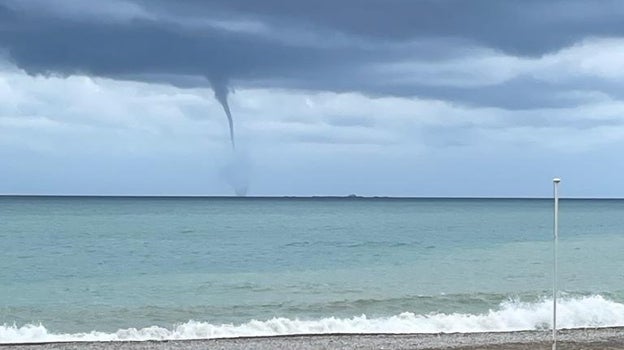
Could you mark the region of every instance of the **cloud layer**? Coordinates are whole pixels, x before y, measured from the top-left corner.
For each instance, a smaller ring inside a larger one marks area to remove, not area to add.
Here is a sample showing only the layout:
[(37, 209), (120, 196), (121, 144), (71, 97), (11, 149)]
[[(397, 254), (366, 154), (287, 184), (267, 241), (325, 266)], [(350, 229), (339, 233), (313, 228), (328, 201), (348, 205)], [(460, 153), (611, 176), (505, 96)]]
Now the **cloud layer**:
[[(600, 7), (585, 1), (477, 1), (468, 3), (461, 1), (324, 1), (259, 2), (241, 1), (117, 1), (107, 2), (67, 0), (52, 3), (38, 0), (6, 0), (0, 6), (0, 44), (19, 67), (30, 73), (82, 74), (147, 81), (155, 80), (180, 85), (209, 85), (207, 78), (227, 79), (242, 87), (272, 87), (404, 96), (424, 96), (470, 103), (522, 108), (574, 103), (560, 95), (570, 88), (559, 79), (568, 72), (603, 92), (614, 87), (594, 81), (620, 70), (621, 42), (617, 39), (603, 39), (593, 43), (591, 38), (616, 38), (623, 34), (620, 24), (624, 11), (618, 2), (603, 2)], [(587, 57), (587, 53), (604, 52), (612, 43), (619, 49), (615, 56), (603, 53), (596, 58)], [(514, 102), (519, 94), (529, 94), (527, 102)], [(536, 87), (546, 96), (535, 96)], [(589, 63), (575, 60), (579, 55)]]
[[(211, 88), (215, 82), (229, 82), (231, 106), (238, 123), (237, 133), (244, 157), (253, 160), (252, 194), (344, 194), (352, 192), (387, 195), (548, 195), (535, 183), (566, 171), (584, 181), (614, 172), (613, 151), (622, 149), (624, 134), (622, 91), (624, 79), (624, 6), (618, 2), (552, 1), (333, 1), (156, 1), (0, 0), (0, 155), (6, 170), (0, 192), (64, 192), (228, 194), (220, 169), (227, 166), (227, 122)], [(48, 183), (36, 175), (31, 182), (43, 183), (37, 188), (17, 180), (46, 162), (64, 164), (57, 172), (73, 170), (83, 184)], [(122, 169), (134, 163), (160, 178), (137, 187), (121, 185), (140, 181)], [(110, 183), (94, 190), (91, 169), (113, 168), (97, 178)], [(591, 190), (579, 185), (577, 195), (613, 195), (606, 187)], [(463, 176), (470, 185), (447, 188), (441, 179), (456, 180)], [(523, 181), (518, 190), (505, 190), (505, 181), (518, 178)], [(481, 178), (479, 167), (495, 174), (495, 185)], [(593, 173), (585, 164), (607, 162)]]

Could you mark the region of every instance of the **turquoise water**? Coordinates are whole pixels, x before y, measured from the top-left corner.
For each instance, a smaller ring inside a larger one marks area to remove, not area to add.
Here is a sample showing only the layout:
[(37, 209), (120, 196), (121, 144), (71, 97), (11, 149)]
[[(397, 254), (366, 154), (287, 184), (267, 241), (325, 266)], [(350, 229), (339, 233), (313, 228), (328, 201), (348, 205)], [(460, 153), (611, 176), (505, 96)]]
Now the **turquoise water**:
[[(406, 313), (422, 323), (409, 323), (408, 331), (427, 331), (436, 317), (482, 315), (509, 309), (513, 316), (528, 318), (528, 328), (545, 327), (546, 307), (552, 284), (552, 201), (541, 199), (493, 199), (231, 198), (98, 198), (76, 197), (0, 197), (0, 240), (4, 248), (0, 258), (0, 316), (0, 342), (25, 341), (34, 336), (25, 328), (39, 324), (50, 334), (72, 334), (95, 331), (110, 334), (122, 329), (156, 326), (173, 332), (178, 325), (212, 327), (230, 323), (240, 335), (265, 334), (248, 330), (251, 319), (266, 323), (273, 318), (287, 319), (270, 330), (277, 334), (311, 330), (292, 320), (316, 322), (325, 328), (331, 318), (344, 323), (330, 330), (356, 331), (405, 329), (400, 317), (390, 325), (368, 324)], [(561, 200), (560, 279), (563, 299), (578, 318), (570, 326), (624, 324), (624, 320), (608, 313), (624, 305), (624, 200), (576, 200)], [(584, 309), (605, 308), (604, 312), (584, 320)], [(499, 329), (514, 328), (505, 317)], [(364, 324), (353, 318), (367, 315)], [(285, 321), (291, 329), (280, 330)], [(206, 334), (194, 331), (196, 338)]]

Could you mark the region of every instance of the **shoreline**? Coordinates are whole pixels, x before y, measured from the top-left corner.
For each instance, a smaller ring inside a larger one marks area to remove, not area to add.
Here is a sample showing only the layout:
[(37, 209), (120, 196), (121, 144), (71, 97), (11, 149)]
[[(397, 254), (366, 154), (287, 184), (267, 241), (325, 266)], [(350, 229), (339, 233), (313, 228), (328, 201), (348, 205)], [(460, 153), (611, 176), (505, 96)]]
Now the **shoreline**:
[[(351, 333), (331, 334), (302, 334), (271, 336), (224, 338), (180, 340), (111, 341), (84, 341), (25, 343), (10, 343), (0, 344), (0, 349), (9, 350), (83, 349), (88, 350), (113, 349), (186, 349), (190, 350), (209, 349), (234, 350), (250, 349), (265, 350), (283, 350), (342, 349), (346, 350), (353, 349), (390, 349), (478, 349), (497, 350), (552, 349), (551, 332), (547, 330), (531, 331), (460, 333), (425, 333), (393, 334), (384, 333), (372, 334), (355, 334)], [(607, 327), (603, 328), (587, 328), (563, 329), (558, 331), (558, 349), (603, 349), (607, 350), (624, 349), (624, 327)]]

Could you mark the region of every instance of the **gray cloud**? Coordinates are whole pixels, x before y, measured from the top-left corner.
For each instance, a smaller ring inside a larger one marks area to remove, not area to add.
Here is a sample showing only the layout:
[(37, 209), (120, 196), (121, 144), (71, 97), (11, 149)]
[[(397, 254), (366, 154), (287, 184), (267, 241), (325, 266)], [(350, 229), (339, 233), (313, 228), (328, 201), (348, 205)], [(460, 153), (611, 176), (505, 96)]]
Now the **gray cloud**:
[[(54, 9), (34, 0), (14, 1), (0, 1), (0, 46), (19, 67), (32, 74), (85, 74), (123, 79), (165, 82), (180, 86), (210, 86), (209, 78), (218, 76), (238, 86), (288, 88), (344, 92), (355, 91), (373, 95), (418, 96), (473, 105), (494, 106), (512, 109), (568, 106), (581, 103), (563, 92), (570, 90), (570, 84), (554, 83), (520, 75), (507, 81), (465, 86), (454, 84), (432, 84), (429, 75), (414, 73), (409, 82), (397, 82), (376, 67), (389, 63), (410, 61), (432, 64), (445, 59), (461, 59), (480, 47), (523, 57), (540, 57), (591, 36), (619, 36), (623, 34), (624, 5), (613, 0), (598, 4), (587, 1), (428, 1), (398, 0), (293, 1), (197, 0), (175, 1), (119, 1), (119, 7), (112, 8), (99, 2), (74, 0), (59, 2)], [(617, 95), (621, 84), (603, 84), (599, 82), (587, 88)], [(478, 73), (471, 79), (480, 80)], [(102, 13), (97, 19), (93, 13)]]
[[(487, 46), (522, 55), (538, 55), (564, 47), (585, 36), (621, 35), (624, 31), (620, 24), (624, 10), (618, 1), (603, 1), (598, 6), (595, 2), (578, 0), (566, 1), (515, 0), (511, 1), (485, 0), (468, 1), (448, 0), (346, 0), (338, 3), (332, 0), (304, 1), (288, 1), (272, 0), (258, 1), (236, 0), (221, 0), (211, 1), (193, 0), (174, 3), (160, 0), (155, 2), (169, 10), (185, 16), (190, 13), (208, 15), (216, 13), (222, 16), (236, 16), (246, 18), (259, 18), (264, 21), (284, 25), (292, 24), (317, 28), (330, 28), (350, 35), (401, 42), (421, 38), (455, 37), (468, 39)], [(143, 0), (144, 6), (155, 7), (154, 2)]]

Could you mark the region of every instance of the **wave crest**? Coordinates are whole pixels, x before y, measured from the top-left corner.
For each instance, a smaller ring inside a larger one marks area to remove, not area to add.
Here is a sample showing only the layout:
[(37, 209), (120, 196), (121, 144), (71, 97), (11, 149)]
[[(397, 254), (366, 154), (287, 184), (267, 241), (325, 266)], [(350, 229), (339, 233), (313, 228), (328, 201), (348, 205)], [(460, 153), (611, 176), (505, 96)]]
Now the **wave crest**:
[[(264, 321), (253, 320), (240, 325), (226, 324), (217, 325), (204, 322), (190, 321), (176, 326), (170, 329), (157, 326), (153, 326), (140, 329), (132, 328), (119, 330), (113, 333), (97, 332), (65, 334), (49, 332), (44, 325), (0, 326), (0, 343), (52, 342), (67, 341), (100, 341), (204, 339), (249, 336), (267, 336), (301, 334), (346, 333), (422, 333), (512, 331), (542, 329), (551, 327), (552, 307), (552, 299), (534, 303), (511, 301), (501, 303), (498, 309), (479, 314), (470, 314), (454, 313), (450, 314), (436, 313), (422, 315), (406, 312), (391, 317), (369, 318), (365, 315), (349, 318), (338, 318), (332, 317), (315, 320), (305, 320), (282, 318), (275, 318)], [(561, 328), (604, 327), (624, 326), (624, 304), (609, 300), (599, 295), (576, 298), (564, 298), (558, 304), (558, 323)]]

